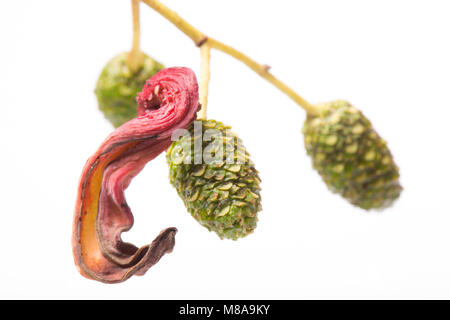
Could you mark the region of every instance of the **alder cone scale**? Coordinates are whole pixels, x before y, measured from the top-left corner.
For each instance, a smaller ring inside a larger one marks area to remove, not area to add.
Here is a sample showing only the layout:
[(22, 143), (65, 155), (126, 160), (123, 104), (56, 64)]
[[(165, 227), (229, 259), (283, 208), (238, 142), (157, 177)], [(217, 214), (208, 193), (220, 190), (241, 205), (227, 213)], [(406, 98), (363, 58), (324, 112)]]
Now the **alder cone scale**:
[[(257, 224), (257, 212), (261, 210), (260, 181), (257, 170), (249, 159), (249, 154), (243, 147), (240, 139), (230, 131), (230, 127), (214, 120), (197, 121), (202, 127), (195, 133), (195, 123), (189, 128), (191, 136), (183, 136), (173, 143), (167, 152), (167, 160), (169, 167), (169, 176), (171, 184), (175, 187), (179, 195), (183, 200), (187, 209), (196, 220), (210, 231), (216, 232), (220, 238), (238, 239), (252, 233)], [(199, 165), (195, 160), (196, 156), (194, 149), (195, 144), (201, 146), (201, 154), (211, 151), (228, 150), (210, 162), (200, 161)], [(211, 129), (218, 133), (214, 138), (214, 144), (201, 138), (209, 133)]]
[(399, 182), (399, 170), (386, 143), (373, 128), (371, 123), (361, 112), (345, 101), (339, 100), (320, 105), (320, 113), (314, 116), (308, 115), (303, 128), (305, 146), (308, 154), (312, 157), (313, 166), (319, 173), (330, 190), (340, 194), (353, 204), (364, 209), (382, 209), (390, 206), (400, 195), (402, 188)]
[(177, 229), (173, 227), (166, 228), (149, 244), (139, 248), (122, 240), (121, 235), (132, 227), (134, 222), (133, 215), (125, 197), (125, 190), (137, 174), (151, 161), (166, 150), (172, 143), (171, 139), (172, 133), (181, 128), (188, 128), (195, 118), (198, 110), (198, 85), (194, 72), (187, 68), (169, 68), (161, 71), (148, 80), (138, 95), (138, 112), (139, 116), (125, 123), (110, 134), (85, 164), (80, 178), (73, 222), (72, 245), (75, 263), (81, 274), (87, 278), (107, 283), (116, 283), (124, 281), (133, 275), (142, 275), (166, 254), (171, 252), (175, 244), (175, 236)]

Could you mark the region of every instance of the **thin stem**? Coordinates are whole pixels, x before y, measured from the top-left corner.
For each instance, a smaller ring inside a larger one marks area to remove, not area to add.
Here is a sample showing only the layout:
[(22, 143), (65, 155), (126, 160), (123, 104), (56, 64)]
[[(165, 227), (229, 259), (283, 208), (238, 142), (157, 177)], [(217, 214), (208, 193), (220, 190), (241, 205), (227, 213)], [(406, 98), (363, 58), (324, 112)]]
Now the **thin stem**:
[(210, 46), (207, 44), (205, 44), (200, 47), (201, 59), (200, 85), (199, 88), (200, 99), (201, 109), (198, 118), (203, 120), (207, 120), (207, 114), (208, 92), (210, 76)]
[(206, 36), (182, 18), (175, 12), (170, 9), (160, 2), (156, 0), (141, 0), (146, 4), (168, 20), (184, 33), (190, 38), (197, 44)]
[(266, 65), (262, 65), (256, 62), (246, 55), (239, 51), (235, 49), (212, 38), (208, 38), (207, 43), (211, 45), (211, 47), (228, 54), (238, 60), (242, 62), (262, 77), (271, 83), (276, 87), (287, 95), (310, 114), (314, 114), (318, 111), (317, 107), (311, 104), (299, 95), (292, 89), (284, 83), (269, 72), (270, 67)]
[(209, 45), (210, 47), (223, 52), (242, 62), (262, 77), (271, 83), (276, 87), (287, 95), (300, 106), (309, 114), (317, 114), (319, 109), (305, 100), (293, 90), (269, 72), (270, 67), (266, 65), (261, 65), (241, 52), (215, 39), (208, 37), (190, 24), (182, 18), (175, 12), (170, 9), (157, 0), (141, 0), (146, 4), (168, 20), (189, 37), (191, 38), (196, 45), (202, 47), (205, 45)]
[(131, 1), (133, 28), (132, 47), (128, 56), (128, 60), (127, 62), (128, 66), (133, 72), (137, 70), (140, 66), (143, 58), (143, 55), (140, 49), (140, 10), (139, 6), (140, 4), (140, 0), (131, 0)]

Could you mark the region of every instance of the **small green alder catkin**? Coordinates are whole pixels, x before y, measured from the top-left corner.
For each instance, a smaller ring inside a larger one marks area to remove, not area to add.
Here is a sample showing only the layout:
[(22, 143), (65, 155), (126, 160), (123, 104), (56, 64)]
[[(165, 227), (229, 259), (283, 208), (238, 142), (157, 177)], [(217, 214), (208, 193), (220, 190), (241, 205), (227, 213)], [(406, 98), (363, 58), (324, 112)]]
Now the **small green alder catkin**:
[(364, 209), (382, 209), (390, 206), (400, 196), (402, 188), (399, 182), (399, 170), (386, 143), (373, 128), (371, 123), (361, 112), (346, 101), (338, 100), (320, 105), (319, 106), (320, 111), (318, 115), (308, 115), (303, 127), (304, 141), (307, 152), (312, 158), (313, 166), (318, 172), (331, 191), (338, 193), (354, 205)]
[(135, 71), (131, 71), (127, 64), (128, 52), (124, 52), (117, 55), (109, 61), (103, 69), (100, 75), (96, 85), (95, 93), (97, 97), (99, 108), (103, 113), (106, 119), (116, 128), (137, 116), (137, 110), (136, 95), (142, 88), (147, 80), (164, 68), (161, 64), (144, 54), (140, 67)]
[[(257, 170), (249, 159), (249, 154), (242, 145), (241, 140), (232, 132), (230, 127), (214, 120), (203, 120), (194, 122), (189, 129), (190, 135), (183, 135), (177, 141), (173, 142), (167, 153), (170, 183), (174, 186), (189, 212), (199, 223), (210, 231), (216, 232), (221, 239), (226, 238), (236, 240), (253, 232), (257, 224), (257, 212), (261, 210), (260, 181)], [(209, 162), (204, 160), (206, 154), (211, 154), (215, 157)], [(195, 123), (201, 123), (201, 130), (194, 132)], [(206, 138), (210, 132), (217, 132), (212, 139)], [(195, 150), (195, 145), (202, 149), (198, 154)], [(200, 154), (200, 164), (194, 160)]]

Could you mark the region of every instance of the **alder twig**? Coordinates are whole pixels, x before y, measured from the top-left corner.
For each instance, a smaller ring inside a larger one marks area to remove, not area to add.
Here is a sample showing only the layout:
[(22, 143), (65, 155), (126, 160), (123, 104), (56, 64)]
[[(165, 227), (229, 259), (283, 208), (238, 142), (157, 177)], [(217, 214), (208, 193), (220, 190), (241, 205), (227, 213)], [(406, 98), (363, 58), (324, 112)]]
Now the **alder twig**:
[(317, 114), (319, 110), (315, 105), (311, 104), (299, 95), (287, 85), (273, 75), (269, 70), (270, 68), (266, 65), (260, 64), (243, 53), (219, 41), (207, 36), (190, 24), (176, 13), (157, 0), (141, 0), (146, 4), (168, 20), (186, 35), (193, 40), (194, 43), (201, 48), (206, 45), (212, 48), (223, 52), (242, 62), (255, 72), (268, 81), (288, 96), (305, 110), (309, 114)]

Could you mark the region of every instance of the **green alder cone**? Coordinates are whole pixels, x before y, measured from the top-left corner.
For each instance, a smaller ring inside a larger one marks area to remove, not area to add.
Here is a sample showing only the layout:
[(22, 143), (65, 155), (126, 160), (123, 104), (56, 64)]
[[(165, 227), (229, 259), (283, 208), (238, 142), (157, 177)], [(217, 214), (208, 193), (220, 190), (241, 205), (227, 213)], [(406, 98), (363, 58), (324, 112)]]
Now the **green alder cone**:
[(117, 55), (109, 61), (103, 69), (98, 79), (95, 91), (100, 109), (104, 115), (113, 125), (116, 128), (137, 116), (137, 110), (136, 95), (142, 88), (147, 80), (159, 71), (165, 67), (145, 54), (144, 55), (141, 66), (133, 73), (127, 65), (128, 52), (124, 52)]
[(340, 194), (351, 203), (364, 209), (382, 209), (390, 206), (400, 195), (402, 188), (399, 182), (399, 170), (395, 163), (386, 143), (373, 128), (371, 123), (361, 112), (345, 101), (338, 100), (320, 105), (320, 114), (313, 116), (309, 115), (305, 121), (303, 129), (305, 146), (308, 154), (312, 157), (313, 166), (319, 173), (331, 191)]
[[(257, 224), (257, 212), (261, 210), (260, 181), (257, 170), (249, 159), (249, 154), (242, 145), (241, 140), (232, 132), (230, 127), (214, 120), (201, 120), (193, 123), (189, 129), (190, 135), (183, 135), (177, 141), (173, 142), (167, 153), (170, 183), (174, 186), (189, 212), (199, 223), (210, 231), (216, 232), (221, 239), (226, 238), (236, 240), (253, 232)], [(212, 153), (215, 157), (212, 161), (206, 161), (205, 156)], [(213, 139), (206, 138), (212, 133)], [(201, 152), (196, 152), (195, 145)], [(197, 124), (198, 130), (194, 129)]]

